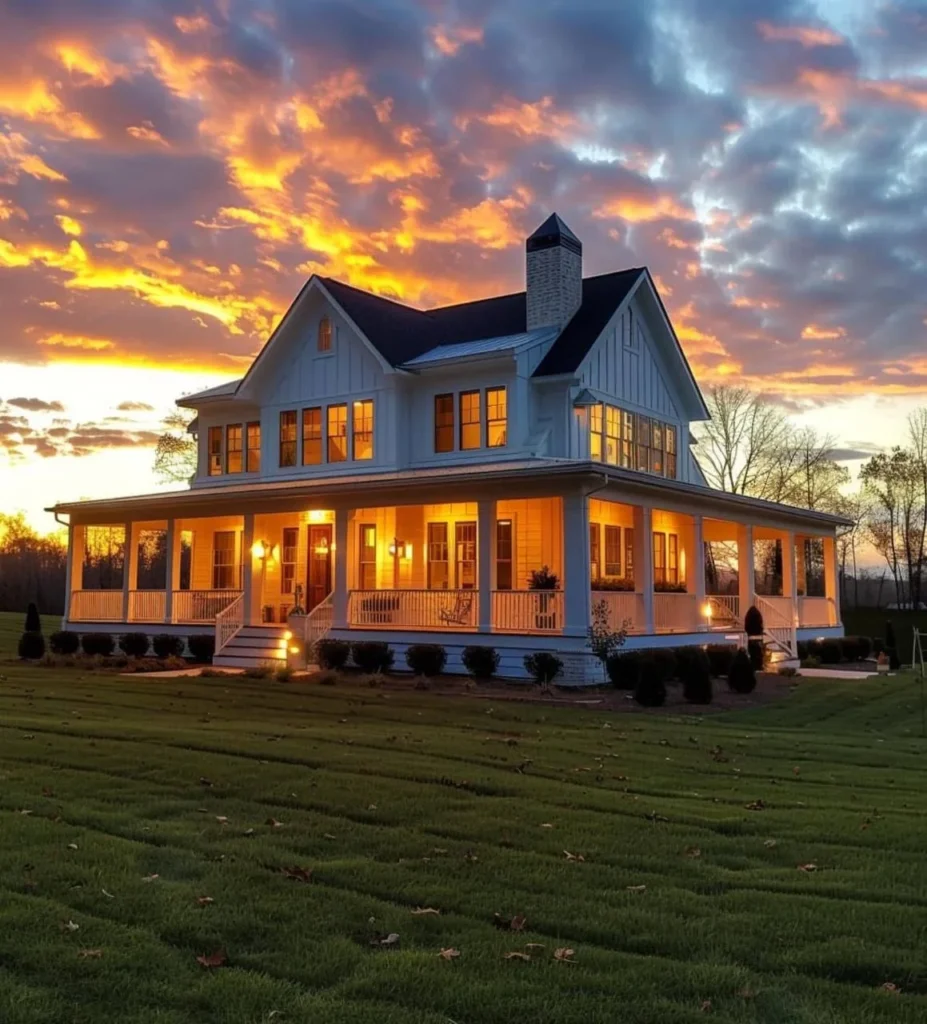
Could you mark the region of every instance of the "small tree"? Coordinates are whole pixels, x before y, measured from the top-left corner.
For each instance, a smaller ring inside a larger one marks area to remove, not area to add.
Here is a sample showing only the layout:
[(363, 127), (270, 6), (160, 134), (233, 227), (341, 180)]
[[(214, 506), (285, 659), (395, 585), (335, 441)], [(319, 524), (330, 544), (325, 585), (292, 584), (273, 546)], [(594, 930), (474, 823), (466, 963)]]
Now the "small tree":
[(756, 675), (750, 658), (744, 649), (740, 647), (734, 656), (728, 672), (728, 685), (731, 690), (738, 693), (750, 693), (756, 688)]
[(538, 652), (524, 657), (524, 665), (526, 670), (535, 682), (543, 686), (549, 685), (563, 670), (563, 662), (559, 657), (549, 652)]
[(612, 629), (609, 620), (609, 610), (607, 601), (603, 600), (593, 602), (592, 611), (592, 624), (589, 626), (587, 644), (602, 665), (603, 677), (603, 682), (608, 682), (607, 665), (609, 658), (617, 652), (626, 642), (629, 620), (624, 620), (621, 627), (617, 630)]
[(39, 614), (36, 603), (31, 601), (28, 605), (24, 628), (24, 632), (41, 632), (41, 623)]

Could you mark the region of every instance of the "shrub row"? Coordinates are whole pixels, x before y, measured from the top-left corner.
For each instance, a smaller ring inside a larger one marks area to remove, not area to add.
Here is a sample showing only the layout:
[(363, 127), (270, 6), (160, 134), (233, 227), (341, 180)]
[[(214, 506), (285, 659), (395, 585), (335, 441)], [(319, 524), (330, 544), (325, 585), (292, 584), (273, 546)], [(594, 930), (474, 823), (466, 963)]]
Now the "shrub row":
[[(351, 662), (360, 671), (371, 674), (388, 672), (394, 665), (395, 655), (388, 643), (376, 641), (350, 642), (336, 639), (323, 639), (316, 644), (315, 652), (316, 660), (322, 669), (336, 671), (343, 669)], [(416, 644), (408, 647), (405, 656), (407, 667), (416, 674), (427, 677), (437, 676), (444, 670), (447, 659), (446, 649), (440, 644)], [(476, 679), (485, 680), (493, 678), (498, 670), (500, 659), (499, 653), (491, 646), (467, 646), (462, 653), (462, 661), (468, 672)]]
[[(195, 634), (186, 638), (169, 634), (156, 634), (149, 639), (147, 633), (131, 632), (116, 637), (112, 634), (104, 632), (78, 634), (72, 631), (59, 631), (49, 635), (49, 648), (54, 655), (75, 655), (79, 650), (88, 656), (111, 657), (117, 649), (130, 658), (143, 658), (147, 656), (150, 648), (156, 658), (162, 659), (182, 656), (186, 644), (193, 659), (198, 662), (210, 662), (214, 653), (215, 640), (212, 634)], [(30, 638), (37, 634), (25, 633), (20, 642), (20, 657), (39, 658), (44, 654), (44, 641), (40, 633), (36, 635), (41, 645)], [(24, 653), (24, 645), (28, 650), (39, 653)]]
[(868, 659), (874, 652), (873, 642), (869, 637), (857, 636), (847, 636), (839, 638), (827, 638), (819, 640), (803, 641), (798, 642), (798, 655), (800, 660), (814, 658), (824, 665), (835, 665), (844, 662), (855, 662)]
[(712, 677), (724, 677), (733, 692), (748, 693), (756, 687), (756, 675), (746, 650), (722, 645), (712, 645), (705, 649), (699, 647), (634, 651), (617, 654), (609, 658), (606, 665), (608, 676), (612, 684), (621, 689), (632, 691), (637, 702), (644, 706), (659, 706), (665, 703), (667, 682), (677, 678), (682, 682), (684, 699), (690, 703), (710, 704), (713, 696)]

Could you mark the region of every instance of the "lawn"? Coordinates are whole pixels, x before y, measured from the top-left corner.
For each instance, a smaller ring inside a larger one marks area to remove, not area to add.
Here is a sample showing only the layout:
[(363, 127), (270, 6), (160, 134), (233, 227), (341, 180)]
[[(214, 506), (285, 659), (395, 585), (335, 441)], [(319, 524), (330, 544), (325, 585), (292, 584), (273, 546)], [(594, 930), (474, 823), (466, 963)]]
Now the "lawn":
[[(927, 903), (927, 745), (920, 737), (916, 686), (910, 676), (853, 683), (802, 683), (784, 703), (751, 711), (690, 718), (614, 713), (411, 692), (232, 679), (139, 679), (7, 664), (0, 665), (0, 1017), (3, 1024), (265, 1024), (469, 1024), (729, 1021), (798, 1024), (927, 1020), (927, 965), (923, 957)], [(523, 929), (499, 928), (505, 922), (524, 916)], [(221, 967), (196, 962), (220, 953)]]

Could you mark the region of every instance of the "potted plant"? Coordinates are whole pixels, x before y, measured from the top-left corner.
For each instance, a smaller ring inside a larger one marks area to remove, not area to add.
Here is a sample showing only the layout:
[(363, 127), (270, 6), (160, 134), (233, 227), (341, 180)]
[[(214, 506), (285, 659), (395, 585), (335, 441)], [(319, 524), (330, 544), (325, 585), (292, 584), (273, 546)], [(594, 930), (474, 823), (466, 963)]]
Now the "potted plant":
[(302, 585), (297, 583), (294, 587), (294, 603), (287, 613), (287, 624), (289, 629), (295, 637), (303, 638), (305, 634), (307, 613), (303, 603), (304, 590)]
[(545, 592), (538, 595), (536, 606), (536, 629), (541, 630), (554, 630), (557, 626), (557, 616), (556, 597), (550, 592), (560, 590), (560, 578), (550, 570), (549, 566), (545, 565), (539, 569), (532, 571), (527, 582), (529, 590)]

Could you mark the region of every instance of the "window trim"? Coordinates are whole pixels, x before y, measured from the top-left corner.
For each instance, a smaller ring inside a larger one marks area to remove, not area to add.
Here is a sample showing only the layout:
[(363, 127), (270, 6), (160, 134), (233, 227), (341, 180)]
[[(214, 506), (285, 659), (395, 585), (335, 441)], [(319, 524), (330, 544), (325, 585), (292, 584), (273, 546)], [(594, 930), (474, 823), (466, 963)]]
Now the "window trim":
[[(377, 528), (376, 523), (358, 523), (357, 549), (358, 553), (357, 583), (359, 590), (377, 590)], [(364, 560), (365, 551), (369, 550), (364, 543), (364, 534), (366, 530), (373, 530), (373, 560)], [(365, 586), (365, 567), (372, 566), (373, 578), (373, 583), (371, 587)]]
[[(497, 385), (485, 388), (485, 397), (483, 407), (485, 426), (485, 448), (490, 449), (507, 447), (508, 437), (508, 398), (506, 385)], [(501, 419), (490, 419), (490, 395), (502, 394), (503, 415)], [(499, 426), (501, 422), (504, 440), (496, 445), (491, 442), (491, 426)]]
[[(252, 473), (259, 473), (261, 470), (261, 441), (262, 433), (260, 420), (255, 421), (250, 421), (245, 424), (245, 472)], [(252, 432), (253, 428), (256, 428), (257, 446), (251, 446)], [(257, 452), (257, 462), (256, 466), (252, 464), (252, 454)]]
[[(278, 436), (279, 436), (278, 459), (279, 467), (288, 469), (296, 467), (299, 463), (298, 417), (296, 409), (280, 410), (279, 417)], [(292, 427), (293, 435), (292, 439), (284, 439), (284, 417), (292, 416)], [(284, 445), (293, 445), (293, 461), (284, 461)]]
[[(458, 420), (458, 451), (474, 451), (483, 448), (482, 426), (483, 414), (482, 391), (478, 388), (461, 391), (457, 393)], [(464, 421), (464, 399), (476, 396), (477, 406), (475, 419)], [(479, 434), (478, 443), (464, 445), (464, 428), (475, 426)]]
[[(456, 431), (456, 407), (455, 396), (453, 392), (436, 394), (433, 397), (433, 445), (435, 454), (446, 454), (455, 451)], [(438, 402), (446, 399), (449, 406), (449, 423), (438, 424)], [(439, 447), (439, 432), (445, 432), (449, 430), (449, 440), (446, 447)]]
[[(211, 575), (212, 589), (217, 591), (241, 589), (241, 561), (238, 550), (238, 538), (236, 530), (214, 530), (212, 544), (212, 571)], [(218, 562), (217, 557), (220, 551), (217, 545), (217, 539), (219, 535), (232, 537), (231, 547), (221, 549), (223, 553), (231, 551), (231, 562)], [(221, 570), (229, 570), (232, 582), (229, 586), (218, 586), (217, 572)]]
[[(460, 590), (466, 589), (475, 591), (479, 589), (478, 556), (478, 529), (477, 520), (455, 520), (454, 525), (454, 581), (455, 589)], [(472, 586), (465, 586), (462, 582), (462, 567), (472, 563)], [(473, 558), (463, 558), (460, 554), (461, 548), (468, 544), (472, 544)], [(472, 532), (472, 540), (461, 539), (461, 533), (464, 528)]]
[[(235, 424), (227, 424), (225, 428), (225, 470), (226, 474), (239, 474), (244, 472), (245, 453), (244, 448), (245, 437), (244, 436), (244, 423), (237, 423)], [(237, 449), (232, 449), (231, 444), (231, 431), (238, 430), (238, 445)], [(234, 453), (239, 456), (239, 464), (237, 469), (232, 469), (230, 456)]]
[[(323, 316), (319, 322), (317, 330), (317, 353), (322, 354), (329, 354), (333, 351), (334, 337), (334, 326), (331, 318), (327, 316)], [(326, 342), (323, 346), (323, 336)]]
[[(349, 447), (348, 443), (349, 433), (349, 407), (347, 402), (330, 404), (326, 406), (325, 425), (326, 435), (326, 462), (330, 464), (336, 464), (349, 461)], [(332, 412), (336, 413), (340, 410), (344, 410), (343, 425), (343, 433), (333, 433), (331, 429), (332, 423)], [(342, 456), (338, 458), (332, 458), (333, 444), (337, 444), (339, 438), (343, 439), (344, 445), (344, 451)]]
[[(306, 466), (321, 465), (325, 462), (326, 444), (326, 427), (322, 406), (304, 407), (301, 412), (302, 458), (301, 465)], [(318, 437), (312, 437), (308, 438), (312, 445), (318, 444), (318, 458), (307, 462), (307, 424), (308, 414), (318, 413)]]
[[(622, 556), (623, 552), (622, 543), (622, 529), (620, 525), (612, 524), (605, 524), (604, 534), (603, 557), (604, 575), (608, 578), (622, 578)], [(617, 555), (617, 560), (609, 560), (610, 547), (612, 556)]]

